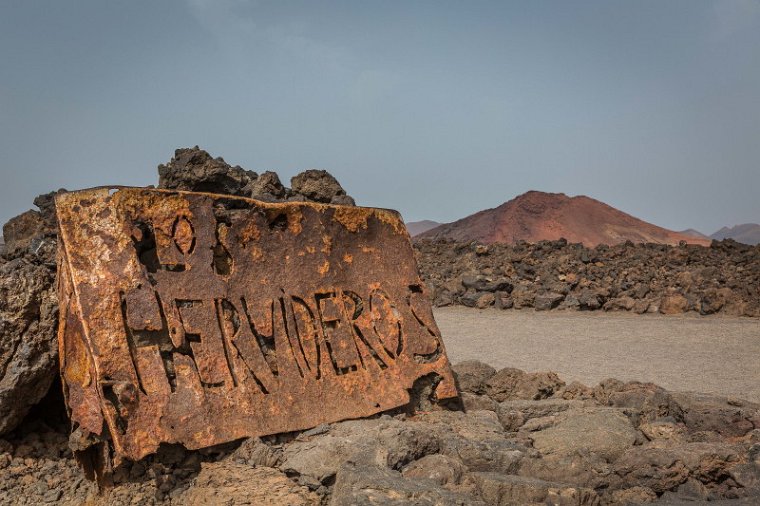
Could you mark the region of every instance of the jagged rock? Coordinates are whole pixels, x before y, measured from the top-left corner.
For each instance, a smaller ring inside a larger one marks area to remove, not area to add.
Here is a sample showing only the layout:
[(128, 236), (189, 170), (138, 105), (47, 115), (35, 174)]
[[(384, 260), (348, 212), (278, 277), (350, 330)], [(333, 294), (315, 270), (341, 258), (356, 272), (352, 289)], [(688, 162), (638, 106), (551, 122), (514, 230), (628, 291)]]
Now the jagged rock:
[(417, 478), (431, 481), (441, 486), (450, 485), (456, 485), (460, 484), (464, 475), (467, 471), (466, 466), (457, 458), (439, 454), (425, 456), (411, 463), (403, 470), (402, 475), (406, 478)]
[(486, 386), (485, 382), (496, 373), (496, 369), (491, 366), (474, 360), (460, 362), (452, 367), (460, 392), (467, 392), (480, 395), (486, 393)]
[(301, 195), (310, 200), (323, 203), (346, 205), (355, 205), (354, 199), (347, 195), (345, 191), (335, 178), (325, 170), (321, 170), (309, 169), (294, 176), (291, 180), (291, 188), (293, 193)]
[(662, 388), (652, 383), (630, 382), (625, 383), (614, 379), (607, 379), (600, 383), (594, 390), (594, 395), (597, 400), (605, 405), (623, 408), (630, 408), (636, 411), (636, 422), (650, 422), (667, 417), (671, 417), (677, 421), (682, 419), (683, 414), (680, 404), (676, 402), (671, 394)]
[(58, 352), (56, 335), (58, 310), (54, 284), (56, 275), (48, 267), (32, 263), (28, 258), (18, 258), (0, 265), (0, 435), (14, 428), (34, 405), (46, 394), (57, 373)]
[(602, 457), (588, 451), (581, 450), (566, 454), (551, 454), (528, 458), (522, 460), (518, 475), (533, 478), (570, 484), (591, 489), (603, 489), (608, 488), (613, 484), (617, 483), (617, 477), (613, 472), (613, 467)]
[(53, 232), (57, 229), (55, 206), (55, 198), (58, 194), (67, 192), (67, 190), (63, 188), (56, 191), (52, 191), (45, 194), (38, 195), (33, 201), (34, 205), (37, 206), (44, 221), (47, 227)]
[(527, 373), (518, 369), (510, 368), (504, 368), (486, 380), (486, 392), (490, 397), (499, 402), (511, 399), (536, 400), (549, 397), (566, 384), (553, 372)]
[(235, 462), (246, 464), (252, 466), (277, 467), (283, 461), (282, 450), (263, 443), (260, 438), (249, 438), (241, 444), (231, 457)]
[(400, 468), (402, 464), (438, 451), (439, 443), (433, 433), (416, 424), (407, 424), (389, 417), (383, 418), (351, 421), (334, 424), (327, 433), (294, 441), (284, 450), (281, 468), (290, 475), (298, 475), (303, 483), (319, 484), (328, 482), (333, 479), (341, 464), (347, 460), (359, 458), (392, 468)]
[(438, 442), (440, 453), (457, 458), (473, 471), (494, 471), (513, 473), (519, 468), (520, 462), (530, 450), (515, 440), (508, 438), (505, 433), (496, 413), (489, 411), (473, 411), (466, 413), (451, 411), (436, 411), (414, 417), (421, 430), (426, 430), (433, 434)]
[(615, 464), (615, 471), (622, 479), (623, 485), (627, 487), (640, 485), (648, 487), (658, 493), (674, 490), (689, 478), (693, 478), (703, 483), (721, 482), (730, 475), (731, 469), (741, 461), (733, 445), (728, 444), (695, 442), (680, 444), (675, 446), (657, 447), (651, 443), (643, 446), (630, 448)]
[(544, 293), (536, 296), (534, 300), (534, 307), (537, 311), (540, 310), (549, 310), (554, 308), (558, 306), (560, 302), (564, 299), (564, 295), (550, 292), (548, 293)]
[(203, 463), (200, 472), (185, 492), (178, 497), (178, 503), (193, 506), (220, 504), (251, 504), (265, 504), (275, 506), (311, 506), (319, 504), (319, 495), (295, 483), (279, 470), (266, 467), (255, 467), (227, 462)]
[(612, 408), (589, 408), (580, 412), (566, 411), (556, 418), (550, 427), (534, 432), (529, 435), (533, 442), (533, 446), (543, 454), (567, 455), (574, 454), (579, 451), (585, 451), (598, 456), (610, 462), (614, 461), (618, 458), (640, 438), (627, 417), (620, 410)]
[(657, 496), (655, 492), (649, 488), (636, 486), (626, 489), (613, 491), (610, 495), (610, 503), (622, 506), (632, 506), (644, 503), (650, 503), (657, 500)]
[(257, 173), (245, 170), (238, 166), (233, 167), (226, 163), (221, 157), (213, 158), (205, 151), (196, 146), (192, 148), (180, 148), (176, 150), (174, 156), (169, 163), (158, 165), (159, 181), (159, 188), (201, 192), (207, 192), (243, 196), (247, 196), (244, 189), (257, 178)]
[(489, 307), (494, 304), (495, 298), (494, 294), (490, 293), (484, 293), (480, 294), (475, 304), (477, 308), (482, 309)]
[(3, 227), (3, 238), (5, 242), (4, 256), (8, 258), (18, 258), (28, 252), (32, 252), (36, 245), (31, 244), (47, 232), (48, 228), (40, 212), (32, 210), (30, 210), (9, 220)]
[(694, 393), (672, 393), (671, 396), (681, 409), (683, 422), (691, 432), (713, 432), (725, 437), (740, 437), (744, 436), (754, 429), (760, 428), (760, 404), (708, 394)]
[(342, 465), (337, 475), (330, 506), (372, 506), (377, 505), (420, 506), (483, 506), (486, 504), (469, 494), (453, 492), (440, 487), (432, 480), (406, 478), (399, 472), (377, 465), (365, 465), (350, 461)]
[(687, 299), (683, 295), (675, 293), (677, 294), (669, 294), (662, 297), (659, 309), (662, 314), (671, 315), (684, 313), (688, 308), (689, 304)]
[(490, 505), (530, 505), (547, 504), (562, 505), (593, 506), (600, 504), (599, 498), (594, 490), (568, 486), (533, 478), (481, 472), (467, 475), (474, 483), (481, 497)]
[(487, 396), (483, 395), (478, 395), (467, 392), (460, 392), (460, 398), (465, 411), (482, 410), (487, 410), (497, 412), (499, 409), (499, 403)]
[[(352, 504), (491, 505), (497, 504), (620, 505), (658, 501), (664, 504), (682, 504), (695, 500), (719, 501), (731, 498), (738, 504), (757, 504), (760, 493), (760, 428), (741, 434), (747, 422), (753, 423), (756, 405), (737, 400), (687, 394), (673, 394), (672, 401), (684, 402), (682, 416), (691, 426), (668, 415), (649, 422), (645, 413), (661, 413), (663, 394), (655, 385), (607, 381), (597, 388), (600, 397), (569, 401), (558, 396), (541, 400), (507, 400), (498, 404), (487, 396), (466, 392), (473, 402), (487, 407), (466, 412), (441, 410), (327, 424), (303, 432), (248, 440), (190, 452), (177, 445), (164, 445), (155, 455), (119, 466), (114, 473), (114, 488), (107, 494), (98, 496), (95, 485), (82, 478), (67, 448), (68, 427), (65, 420), (57, 433), (46, 424), (32, 422), (0, 439), (0, 488), (10, 503), (33, 504), (48, 502), (101, 505), (142, 504)], [(455, 366), (460, 377), (477, 386), (495, 375), (492, 368), (473, 362)], [(611, 395), (627, 391), (621, 399), (625, 407), (608, 407)], [(634, 428), (634, 422), (650, 438), (648, 442)], [(719, 432), (719, 424), (740, 424)]]
[(288, 198), (288, 191), (281, 183), (278, 175), (274, 172), (270, 171), (266, 171), (260, 175), (253, 181), (246, 186), (243, 190), (246, 196), (265, 201), (281, 201)]
[(713, 314), (760, 316), (760, 245), (744, 246), (728, 241), (715, 242), (709, 247), (695, 245), (673, 246), (658, 244), (622, 244), (589, 248), (564, 241), (542, 241), (538, 243), (492, 244), (487, 245), (488, 254), (478, 254), (480, 243), (433, 240), (418, 237), (414, 241), (421, 274), (435, 296), (436, 304), (460, 304), (476, 307), (478, 293), (489, 292), (497, 293), (494, 304), (497, 308), (626, 311), (638, 313), (664, 312), (679, 314), (689, 311)]

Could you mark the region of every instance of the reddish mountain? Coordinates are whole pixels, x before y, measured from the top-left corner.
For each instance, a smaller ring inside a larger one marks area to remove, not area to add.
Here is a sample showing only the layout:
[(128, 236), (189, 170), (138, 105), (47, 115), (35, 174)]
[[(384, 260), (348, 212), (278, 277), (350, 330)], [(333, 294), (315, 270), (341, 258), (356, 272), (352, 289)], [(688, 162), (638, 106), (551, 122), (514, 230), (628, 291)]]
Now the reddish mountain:
[(533, 242), (563, 238), (572, 243), (579, 242), (589, 246), (620, 243), (629, 240), (635, 243), (646, 242), (676, 244), (683, 240), (695, 244), (709, 245), (711, 240), (699, 238), (665, 229), (643, 221), (596, 200), (585, 196), (568, 197), (564, 194), (559, 194), (530, 191), (493, 209), (484, 210), (454, 222), (442, 225), (421, 234), (417, 238), (449, 238), (461, 241), (475, 240), (486, 243), (501, 242), (510, 243), (522, 240)]

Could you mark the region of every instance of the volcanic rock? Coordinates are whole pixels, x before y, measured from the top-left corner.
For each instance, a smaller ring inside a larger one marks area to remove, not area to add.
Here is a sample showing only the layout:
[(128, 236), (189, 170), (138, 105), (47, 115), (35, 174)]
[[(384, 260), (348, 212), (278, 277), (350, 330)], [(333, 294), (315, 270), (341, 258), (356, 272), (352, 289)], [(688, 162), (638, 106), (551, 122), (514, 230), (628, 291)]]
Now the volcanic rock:
[(281, 183), (278, 175), (274, 172), (270, 171), (266, 171), (244, 188), (243, 193), (253, 198), (265, 201), (281, 201), (288, 198), (288, 191)]
[(159, 188), (182, 190), (186, 191), (205, 192), (246, 196), (244, 189), (257, 178), (257, 174), (237, 166), (233, 167), (226, 163), (222, 157), (212, 158), (209, 153), (196, 146), (192, 148), (180, 148), (176, 150), (174, 156), (169, 163), (158, 165), (159, 181)]
[[(435, 410), (326, 424), (305, 432), (251, 439), (190, 452), (177, 445), (164, 445), (157, 454), (137, 462), (126, 462), (114, 471), (112, 490), (99, 496), (94, 484), (84, 479), (66, 447), (68, 425), (29, 424), (0, 439), (0, 488), (10, 504), (57, 502), (64, 504), (218, 504), (259, 503), (318, 505), (379, 504), (454, 505), (568, 504), (618, 505), (660, 501), (664, 504), (680, 504), (684, 501), (733, 500), (732, 504), (756, 504), (760, 496), (760, 406), (743, 401), (688, 393), (672, 394), (652, 384), (608, 380), (596, 387), (559, 388), (550, 398), (535, 400), (510, 400), (499, 402), (483, 394), (465, 393), (484, 410), (452, 411), (439, 406)], [(491, 367), (475, 362), (455, 366), (460, 382), (471, 390), (486, 392), (482, 385), (497, 374)], [(562, 399), (570, 392), (582, 392), (583, 401)], [(509, 376), (531, 376), (519, 370)]]
[(0, 266), (0, 435), (16, 426), (33, 406), (44, 396), (56, 376), (58, 352), (56, 334), (58, 311), (54, 286), (55, 274), (48, 267), (36, 264), (25, 258), (18, 258)]
[(415, 239), (414, 244), (422, 278), (427, 283), (435, 306), (456, 304), (477, 307), (479, 298), (486, 293), (494, 293), (493, 306), (500, 309), (535, 309), (631, 311), (636, 313), (661, 312), (678, 315), (688, 311), (710, 314), (760, 316), (760, 246), (747, 246), (728, 240), (714, 243), (709, 247), (692, 245), (674, 246), (655, 244), (623, 244), (588, 248), (580, 244), (569, 244), (565, 241), (545, 241), (533, 244), (490, 244), (488, 256), (478, 254), (478, 243)]
[(504, 368), (486, 380), (486, 393), (496, 401), (514, 400), (518, 399), (535, 400), (548, 398), (566, 384), (554, 372), (526, 373), (520, 370), (512, 368)]
[(346, 205), (355, 205), (354, 199), (347, 195), (345, 191), (335, 178), (325, 170), (321, 170), (309, 169), (294, 176), (291, 180), (292, 193), (302, 195), (305, 199), (323, 203)]

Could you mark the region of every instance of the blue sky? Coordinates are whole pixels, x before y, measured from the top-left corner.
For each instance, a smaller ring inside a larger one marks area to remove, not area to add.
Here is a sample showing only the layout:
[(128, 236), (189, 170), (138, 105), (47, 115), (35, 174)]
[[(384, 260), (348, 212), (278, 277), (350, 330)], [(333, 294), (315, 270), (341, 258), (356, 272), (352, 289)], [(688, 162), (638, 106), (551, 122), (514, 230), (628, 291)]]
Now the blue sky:
[(501, 203), (529, 189), (590, 195), (643, 219), (673, 229), (696, 228), (709, 234), (722, 226), (760, 220), (760, 0), (448, 2), (261, 2), (240, 0), (133, 2), (4, 0), (0, 7), (0, 221), (31, 207), (33, 196), (60, 187), (71, 189), (108, 184), (148, 185), (157, 182), (156, 165), (169, 159), (175, 147), (199, 145), (214, 155), (256, 171), (277, 170), (284, 180), (309, 167), (331, 170), (360, 204), (400, 209), (406, 219), (449, 221)]

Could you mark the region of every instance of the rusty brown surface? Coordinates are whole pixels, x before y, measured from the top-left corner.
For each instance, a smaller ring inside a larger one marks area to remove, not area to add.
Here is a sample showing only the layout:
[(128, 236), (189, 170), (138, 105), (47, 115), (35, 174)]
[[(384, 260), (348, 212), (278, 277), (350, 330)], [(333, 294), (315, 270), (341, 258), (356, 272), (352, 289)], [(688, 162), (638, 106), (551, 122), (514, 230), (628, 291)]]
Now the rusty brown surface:
[(409, 403), (409, 392), (417, 379), (436, 377), (436, 396), (441, 399), (457, 396), (452, 374), (424, 287), (418, 274), (408, 234), (399, 215), (393, 211), (298, 202), (273, 204), (238, 197), (136, 188), (101, 188), (58, 195), (56, 202), (60, 233), (59, 273), (61, 370), (73, 423), (92, 433), (110, 438), (117, 458), (139, 459), (155, 451), (160, 443), (179, 443), (192, 450), (248, 436), (266, 435), (310, 428), (322, 423), (366, 416)]

